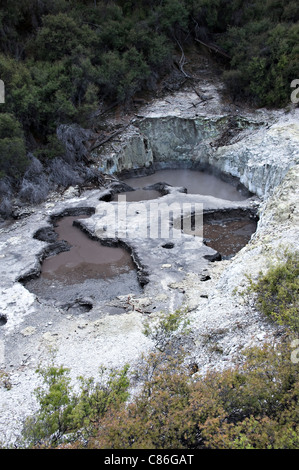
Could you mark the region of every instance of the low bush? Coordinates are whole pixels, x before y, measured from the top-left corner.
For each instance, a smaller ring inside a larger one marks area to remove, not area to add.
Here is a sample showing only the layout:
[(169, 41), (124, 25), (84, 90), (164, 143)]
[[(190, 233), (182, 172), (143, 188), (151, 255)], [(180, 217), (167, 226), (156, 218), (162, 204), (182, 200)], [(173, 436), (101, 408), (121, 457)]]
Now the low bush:
[(29, 163), (26, 153), (25, 141), (23, 131), (19, 122), (11, 113), (0, 113), (0, 178), (7, 177), (17, 179), (23, 175)]
[(94, 420), (103, 416), (111, 404), (116, 406), (128, 398), (128, 388), (129, 382), (127, 377), (128, 365), (119, 371), (106, 371), (104, 368), (100, 369), (100, 379), (98, 383), (94, 378), (86, 379), (82, 377), (78, 378), (81, 384), (79, 392), (74, 392), (68, 369), (62, 366), (57, 367), (53, 364), (46, 368), (39, 368), (37, 371), (44, 383), (34, 391), (40, 406), (36, 414), (27, 418), (24, 424), (23, 433), (24, 447), (40, 446), (47, 447), (54, 447), (64, 441), (71, 441), (79, 436), (86, 438), (92, 434)]
[[(35, 416), (28, 418), (24, 428), (25, 446), (49, 448), (130, 449), (299, 449), (299, 411), (298, 407), (299, 389), (299, 367), (292, 334), (283, 336), (279, 343), (265, 343), (261, 348), (253, 347), (243, 351), (243, 361), (222, 371), (212, 370), (202, 375), (191, 370), (186, 361), (184, 351), (178, 348), (176, 336), (183, 324), (176, 315), (163, 316), (161, 336), (166, 335), (167, 342), (158, 342), (158, 351), (151, 353), (140, 362), (137, 371), (130, 371), (128, 365), (98, 383), (93, 379), (81, 379), (81, 391), (75, 394), (70, 384), (69, 370), (62, 367), (50, 367), (39, 371), (45, 384), (36, 391), (40, 407)], [(157, 331), (154, 325), (150, 330), (155, 341)], [(169, 330), (174, 334), (172, 348)], [(131, 385), (135, 393), (130, 395)]]
[(285, 251), (282, 255), (282, 260), (272, 264), (272, 265), (265, 274), (261, 274), (256, 282), (250, 281), (250, 290), (256, 294), (256, 303), (259, 309), (266, 315), (282, 325), (286, 325), (296, 332), (299, 332), (299, 252), (293, 252)]
[(132, 402), (117, 409), (112, 408), (102, 419), (98, 421), (96, 435), (89, 440), (88, 448), (131, 449), (258, 449), (299, 448), (298, 408), (297, 404), (299, 389), (299, 376), (298, 365), (291, 362), (291, 353), (288, 341), (279, 346), (265, 345), (262, 349), (254, 348), (247, 351), (244, 365), (221, 372), (210, 372), (202, 378), (193, 379), (183, 366), (174, 370), (168, 365), (157, 367), (151, 378), (150, 385), (146, 383), (141, 392)]

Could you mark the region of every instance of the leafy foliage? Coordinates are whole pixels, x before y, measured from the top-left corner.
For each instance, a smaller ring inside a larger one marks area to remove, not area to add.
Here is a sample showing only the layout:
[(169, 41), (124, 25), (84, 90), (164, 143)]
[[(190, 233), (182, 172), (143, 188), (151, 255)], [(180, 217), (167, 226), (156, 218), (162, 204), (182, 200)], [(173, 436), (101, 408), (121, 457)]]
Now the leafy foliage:
[(13, 115), (8, 113), (0, 114), (0, 177), (6, 175), (14, 177), (22, 175), (28, 165), (28, 161), (27, 157), (23, 132), (19, 123)]
[(273, 264), (268, 270), (266, 274), (261, 274), (259, 278), (256, 282), (251, 281), (250, 288), (257, 296), (256, 302), (260, 310), (266, 315), (272, 318), (280, 324), (286, 324), (293, 330), (299, 332), (299, 252), (292, 253), (287, 251), (283, 254), (283, 259)]
[[(10, 2), (3, 0), (0, 9), (0, 76), (5, 84), (5, 104), (1, 104), (0, 113), (11, 113), (23, 129), (27, 152), (36, 152), (50, 142), (59, 124), (76, 122), (83, 126), (90, 124), (90, 117), (97, 109), (99, 101), (106, 100), (128, 103), (137, 92), (155, 87), (162, 76), (169, 71), (173, 62), (173, 52), (189, 46), (194, 38), (214, 43), (222, 48), (232, 59), (226, 63), (218, 62), (224, 70), (224, 79), (232, 96), (237, 99), (247, 99), (259, 106), (281, 106), (290, 102), (290, 82), (299, 76), (298, 24), (299, 16), (298, 3), (293, 0), (268, 0), (264, 2), (240, 0), (168, 0), (116, 1), (42, 0)], [(10, 147), (7, 160), (15, 159), (16, 174), (17, 180), (23, 172), (23, 158), (16, 158)], [(2, 159), (0, 163), (1, 176), (9, 175), (8, 167)], [(20, 142), (15, 142), (16, 154), (23, 154)]]
[(89, 448), (131, 449), (194, 449), (198, 448), (205, 449), (215, 448), (222, 449), (256, 449), (299, 448), (298, 431), (298, 408), (297, 403), (299, 387), (298, 366), (290, 361), (290, 350), (287, 342), (276, 348), (269, 344), (260, 349), (254, 348), (247, 351), (246, 361), (242, 366), (222, 372), (210, 372), (202, 378), (193, 380), (183, 366), (174, 371), (169, 364), (156, 368), (148, 386), (146, 382), (142, 390), (132, 403), (117, 409), (112, 409), (98, 422), (97, 435), (89, 440)]
[(43, 386), (36, 388), (36, 396), (40, 406), (39, 410), (34, 416), (28, 417), (24, 425), (23, 435), (26, 446), (56, 446), (62, 442), (64, 435), (68, 435), (66, 439), (72, 441), (80, 430), (80, 436), (90, 435), (93, 421), (102, 417), (112, 403), (115, 407), (122, 402), (127, 399), (129, 382), (127, 375), (128, 365), (119, 371), (113, 371), (107, 376), (105, 368), (100, 368), (100, 381), (96, 382), (94, 378), (87, 379), (79, 377), (81, 385), (79, 393), (74, 392), (68, 369), (62, 366), (58, 367), (52, 365), (47, 368), (41, 368), (37, 370), (43, 380)]
[(188, 332), (188, 328), (189, 322), (186, 316), (187, 311), (178, 310), (168, 313), (160, 313), (157, 319), (153, 321), (145, 321), (144, 332), (145, 336), (151, 338), (154, 343), (155, 348), (161, 352), (165, 352), (172, 347), (175, 339), (178, 336), (186, 335)]
[[(152, 352), (140, 362), (137, 371), (131, 371), (129, 380), (129, 367), (125, 366), (122, 370), (113, 372), (98, 383), (92, 378), (88, 379), (80, 378), (81, 385), (79, 393), (73, 393), (67, 368), (53, 366), (39, 371), (44, 380), (44, 385), (36, 390), (40, 408), (36, 415), (27, 419), (24, 430), (25, 445), (45, 448), (136, 449), (299, 449), (298, 409), (299, 377), (298, 361), (294, 360), (292, 334), (285, 335), (279, 343), (265, 343), (262, 348), (252, 347), (243, 352), (244, 360), (234, 367), (219, 371), (211, 370), (203, 375), (194, 374), (186, 362), (186, 354), (178, 348), (176, 337), (183, 329), (184, 316), (176, 314), (162, 315), (160, 337), (166, 336), (167, 347), (160, 348), (160, 340), (156, 352)], [(158, 325), (146, 329), (154, 340), (157, 336)], [(130, 385), (135, 385), (134, 395), (129, 396)]]

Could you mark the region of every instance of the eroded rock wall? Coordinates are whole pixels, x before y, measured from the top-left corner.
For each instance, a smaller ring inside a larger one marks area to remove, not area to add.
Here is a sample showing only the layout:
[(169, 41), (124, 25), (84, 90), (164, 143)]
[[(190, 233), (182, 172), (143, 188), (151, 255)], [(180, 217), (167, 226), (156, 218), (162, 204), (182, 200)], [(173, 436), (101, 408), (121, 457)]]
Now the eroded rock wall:
[(289, 169), (299, 163), (299, 157), (298, 153), (299, 143), (299, 127), (298, 112), (293, 115), (279, 118), (278, 121), (268, 126), (262, 126), (258, 131), (231, 145), (220, 147), (214, 152), (210, 154), (209, 159), (210, 163), (223, 171), (239, 178), (241, 182), (252, 192), (261, 197), (268, 197), (273, 191), (283, 180)]
[(112, 173), (143, 168), (148, 169), (158, 164), (160, 168), (174, 165), (201, 169), (206, 169), (239, 179), (246, 188), (260, 197), (267, 197), (283, 179), (289, 169), (299, 163), (298, 149), (299, 139), (299, 111), (295, 109), (288, 113), (260, 110), (253, 114), (243, 110), (232, 112), (222, 105), (218, 95), (209, 102), (208, 106), (193, 92), (172, 96), (154, 103), (140, 110), (138, 115), (116, 143), (111, 142), (93, 154), (102, 170)]

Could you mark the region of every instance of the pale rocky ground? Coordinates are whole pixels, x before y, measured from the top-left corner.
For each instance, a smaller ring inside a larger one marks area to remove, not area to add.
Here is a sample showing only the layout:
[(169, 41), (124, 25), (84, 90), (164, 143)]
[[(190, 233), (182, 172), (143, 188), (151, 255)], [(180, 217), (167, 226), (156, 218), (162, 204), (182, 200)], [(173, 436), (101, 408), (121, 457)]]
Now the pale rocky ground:
[[(260, 218), (257, 231), (250, 242), (233, 259), (214, 263), (203, 262), (200, 256), (196, 260), (196, 253), (207, 253), (194, 242), (190, 257), (185, 256), (180, 267), (166, 257), (152, 263), (152, 276), (141, 294), (116, 298), (112, 303), (96, 303), (89, 312), (69, 313), (50, 303), (42, 303), (19, 283), (16, 279), (39, 269), (39, 256), (47, 244), (32, 237), (39, 228), (49, 225), (48, 217), (74, 207), (99, 207), (99, 191), (90, 191), (80, 197), (70, 190), (59, 200), (55, 197), (33, 210), (30, 215), (1, 230), (0, 235), (1, 261), (0, 314), (8, 321), (0, 327), (0, 368), (7, 373), (11, 388), (0, 386), (0, 440), (5, 446), (14, 445), (20, 434), (24, 418), (38, 409), (33, 392), (39, 384), (39, 378), (35, 371), (38, 365), (45, 366), (53, 360), (55, 364), (69, 367), (74, 385), (79, 375), (97, 377), (100, 365), (118, 368), (127, 363), (136, 364), (142, 354), (151, 350), (152, 342), (142, 334), (144, 321), (156, 316), (156, 312), (172, 310), (181, 305), (187, 308), (192, 330), (187, 348), (190, 361), (197, 363), (201, 375), (211, 368), (222, 369), (239, 360), (242, 349), (254, 344), (262, 345), (264, 341), (278, 341), (282, 330), (264, 317), (254, 308), (253, 300), (242, 294), (247, 285), (246, 274), (256, 278), (260, 270), (266, 270), (280, 246), (298, 249), (299, 125), (299, 110), (272, 112), (261, 110), (254, 114), (245, 116), (248, 125), (225, 146), (211, 147), (208, 142), (221, 136), (224, 115), (216, 91), (207, 85), (202, 92), (213, 97), (196, 105), (196, 100), (200, 101), (197, 93), (180, 93), (153, 103), (140, 112), (144, 121), (143, 135), (135, 125), (133, 140), (129, 130), (120, 139), (113, 151), (109, 148), (108, 156), (117, 166), (120, 154), (127, 165), (134, 146), (141, 160), (135, 160), (134, 166), (147, 165), (153, 157), (147, 123), (149, 119), (187, 118), (182, 129), (176, 121), (178, 140), (196, 121), (202, 132), (200, 139), (192, 143), (192, 158), (204, 158), (219, 169), (238, 178), (261, 198), (249, 202), (259, 206)], [(96, 215), (84, 221), (84, 225), (91, 233), (95, 232), (97, 219)], [(107, 314), (111, 305), (123, 308), (124, 313), (116, 315)], [(180, 150), (186, 160), (189, 150), (184, 139)], [(155, 142), (155, 153), (163, 150), (159, 142), (159, 133)], [(206, 203), (225, 206), (229, 203), (210, 200)], [(139, 144), (148, 138), (146, 148), (136, 145), (136, 138)], [(211, 279), (202, 282), (203, 272), (208, 273)], [(142, 245), (138, 253), (145, 257)], [(152, 245), (152, 255), (159, 248)], [(198, 119), (204, 118), (204, 129)], [(165, 139), (171, 141), (171, 136), (164, 134)], [(197, 130), (193, 135), (194, 140), (199, 135)]]

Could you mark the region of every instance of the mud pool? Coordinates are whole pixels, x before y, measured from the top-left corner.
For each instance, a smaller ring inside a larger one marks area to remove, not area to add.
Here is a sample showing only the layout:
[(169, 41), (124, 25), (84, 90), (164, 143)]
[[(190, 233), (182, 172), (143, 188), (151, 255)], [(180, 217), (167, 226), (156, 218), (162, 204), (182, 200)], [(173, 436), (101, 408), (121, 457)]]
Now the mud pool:
[[(121, 195), (126, 197), (126, 201), (129, 202), (136, 202), (144, 200), (153, 200), (158, 198), (161, 197), (161, 193), (159, 191), (155, 190), (145, 189), (141, 188), (131, 191), (125, 191), (120, 194), (123, 194)], [(119, 194), (115, 194), (112, 199), (112, 201), (118, 201), (118, 198)]]
[(24, 282), (26, 288), (44, 300), (56, 300), (70, 306), (75, 303), (78, 309), (87, 310), (92, 307), (93, 299), (98, 301), (107, 300), (127, 292), (141, 292), (137, 278), (134, 264), (130, 254), (126, 249), (118, 246), (106, 246), (97, 241), (93, 240), (77, 226), (73, 222), (90, 217), (87, 215), (61, 217), (54, 225), (59, 241), (64, 240), (70, 245), (69, 250), (58, 253), (44, 259), (41, 265), (41, 271), (39, 276)]
[(188, 194), (196, 194), (207, 195), (231, 201), (245, 200), (248, 196), (243, 195), (236, 187), (214, 175), (204, 172), (181, 168), (182, 169), (165, 169), (159, 170), (152, 174), (145, 176), (126, 178), (125, 183), (135, 189), (143, 189), (142, 196), (146, 198), (146, 193), (151, 190), (145, 188), (158, 183), (164, 182), (175, 187), (182, 187), (186, 188)]
[(105, 246), (89, 238), (81, 229), (72, 223), (77, 220), (89, 217), (81, 215), (64, 217), (57, 222), (55, 230), (59, 237), (58, 240), (65, 240), (71, 245), (70, 250), (62, 252), (56, 255), (45, 259), (42, 265), (41, 276), (50, 280), (54, 279), (59, 280), (65, 284), (73, 284), (86, 279), (111, 278), (123, 273), (127, 273), (135, 268), (130, 255), (124, 248), (118, 247)]
[[(159, 170), (152, 174), (144, 176), (137, 176), (124, 179), (125, 183), (135, 190), (121, 193), (126, 196), (126, 202), (156, 199), (162, 195), (156, 188), (158, 183), (164, 183), (174, 187), (185, 188), (188, 194), (197, 194), (210, 196), (229, 201), (243, 201), (247, 199), (248, 194), (245, 195), (241, 188), (233, 185), (212, 174), (201, 171), (199, 171), (182, 168), (178, 169), (165, 169)], [(257, 221), (253, 215), (244, 213), (237, 217), (223, 216), (217, 219), (209, 216), (204, 217), (203, 234), (196, 234), (193, 226), (191, 235), (203, 235), (204, 243), (218, 252), (222, 259), (231, 258), (249, 242), (252, 235), (256, 230), (257, 226)], [(119, 194), (115, 194), (112, 200), (117, 202)]]
[[(88, 219), (90, 215), (71, 215), (54, 219), (53, 224), (58, 241), (68, 243), (62, 251), (42, 259), (39, 275), (24, 281), (24, 286), (42, 300), (63, 305), (85, 311), (92, 308), (94, 302), (110, 300), (118, 296), (130, 293), (138, 294), (143, 292), (131, 254), (125, 247), (93, 239), (79, 223), (84, 219)], [(243, 201), (247, 198), (234, 186), (213, 175), (202, 172), (184, 169), (168, 169), (159, 171), (150, 175), (125, 179), (125, 184), (134, 190), (121, 192), (122, 196), (126, 195), (127, 203), (153, 200), (162, 196), (161, 186), (165, 183), (177, 189), (185, 188), (188, 193), (212, 196), (225, 201)], [(205, 245), (211, 247), (219, 253), (219, 259), (231, 258), (243, 247), (247, 244), (256, 229), (256, 221), (245, 212), (237, 217), (230, 217), (223, 215), (219, 218), (212, 216), (204, 217), (203, 239)], [(112, 202), (118, 200), (119, 193), (113, 195)], [(162, 183), (159, 188), (154, 186), (158, 183)], [(193, 232), (192, 235), (200, 235)]]
[(232, 257), (239, 251), (249, 242), (252, 235), (256, 230), (257, 222), (246, 217), (243, 219), (229, 220), (222, 220), (210, 223), (205, 223), (203, 229), (204, 241), (206, 245), (211, 247), (221, 254), (222, 259), (227, 259)]

